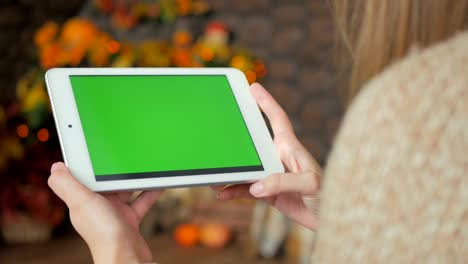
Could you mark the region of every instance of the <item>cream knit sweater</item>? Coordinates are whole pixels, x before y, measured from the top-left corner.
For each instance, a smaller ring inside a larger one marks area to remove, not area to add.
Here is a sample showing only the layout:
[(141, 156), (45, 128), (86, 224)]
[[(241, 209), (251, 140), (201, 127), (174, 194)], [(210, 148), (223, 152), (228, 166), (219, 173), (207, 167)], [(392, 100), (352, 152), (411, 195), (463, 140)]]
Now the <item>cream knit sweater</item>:
[(328, 162), (322, 194), (321, 221), (312, 263), (468, 263), (468, 31), (421, 52), (416, 51), (372, 80), (356, 99), (347, 113)]

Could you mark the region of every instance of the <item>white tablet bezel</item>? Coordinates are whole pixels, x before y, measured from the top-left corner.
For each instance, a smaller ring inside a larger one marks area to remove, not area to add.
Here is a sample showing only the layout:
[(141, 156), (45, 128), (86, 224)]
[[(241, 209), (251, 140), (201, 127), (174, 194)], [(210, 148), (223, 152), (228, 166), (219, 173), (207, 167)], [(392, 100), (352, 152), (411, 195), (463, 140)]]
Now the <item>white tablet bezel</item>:
[[(98, 191), (136, 190), (169, 188), (200, 185), (211, 185), (250, 182), (263, 178), (273, 173), (285, 172), (283, 166), (276, 151), (264, 120), (254, 99), (250, 94), (249, 85), (243, 73), (235, 68), (55, 68), (47, 71), (46, 76), (46, 81), (56, 125), (65, 162), (75, 177), (82, 183), (92, 190)], [(134, 179), (100, 181), (96, 181), (73, 93), (70, 81), (69, 75), (225, 75), (229, 82), (236, 100), (251, 136), (263, 166), (263, 171), (212, 174)]]

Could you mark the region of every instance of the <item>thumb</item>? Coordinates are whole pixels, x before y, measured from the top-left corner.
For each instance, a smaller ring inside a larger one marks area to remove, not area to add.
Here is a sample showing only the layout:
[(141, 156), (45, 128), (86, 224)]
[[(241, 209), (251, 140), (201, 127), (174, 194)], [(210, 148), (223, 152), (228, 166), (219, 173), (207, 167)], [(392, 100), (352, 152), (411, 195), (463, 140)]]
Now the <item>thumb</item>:
[(53, 190), (55, 194), (63, 200), (67, 205), (70, 208), (78, 206), (88, 199), (96, 195), (90, 190), (79, 182), (75, 177), (73, 177), (67, 167), (61, 162), (57, 162), (52, 165), (51, 170), (51, 174), (48, 180), (49, 187)]
[(318, 175), (313, 172), (305, 172), (303, 173), (287, 173), (273, 174), (268, 177), (257, 182), (250, 187), (250, 192), (253, 196), (258, 198), (271, 196), (276, 195), (282, 193), (299, 193), (304, 196), (311, 196), (317, 193), (318, 187)]

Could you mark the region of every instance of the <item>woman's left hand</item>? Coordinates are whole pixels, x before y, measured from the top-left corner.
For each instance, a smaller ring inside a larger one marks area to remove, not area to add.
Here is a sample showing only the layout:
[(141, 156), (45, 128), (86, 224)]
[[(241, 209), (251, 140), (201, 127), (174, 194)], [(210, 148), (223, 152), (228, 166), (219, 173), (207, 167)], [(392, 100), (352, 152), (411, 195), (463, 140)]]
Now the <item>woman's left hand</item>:
[(274, 144), (287, 173), (275, 173), (253, 184), (243, 184), (228, 186), (212, 186), (213, 189), (218, 192), (217, 197), (222, 200), (226, 200), (244, 198), (253, 198), (262, 200), (267, 202), (293, 220), (301, 224), (310, 229), (315, 229), (319, 226), (318, 211), (318, 206), (319, 202), (318, 195), (322, 170), (313, 157), (299, 141), (295, 134), (291, 123), (286, 113), (271, 95), (258, 83), (253, 83), (250, 90), (262, 111), (264, 112), (270, 122), (274, 136)]
[(87, 243), (91, 251), (93, 257), (94, 263), (146, 263), (152, 261), (152, 254), (146, 242), (139, 232), (139, 224), (147, 212), (156, 201), (160, 195), (162, 191), (152, 191), (144, 192), (132, 202), (128, 203), (132, 192), (128, 192), (101, 194), (93, 192), (83, 185), (71, 175), (67, 167), (62, 163), (55, 163), (52, 167), (48, 183), (51, 188), (67, 205), (70, 211), (70, 215), (71, 221), (74, 227)]

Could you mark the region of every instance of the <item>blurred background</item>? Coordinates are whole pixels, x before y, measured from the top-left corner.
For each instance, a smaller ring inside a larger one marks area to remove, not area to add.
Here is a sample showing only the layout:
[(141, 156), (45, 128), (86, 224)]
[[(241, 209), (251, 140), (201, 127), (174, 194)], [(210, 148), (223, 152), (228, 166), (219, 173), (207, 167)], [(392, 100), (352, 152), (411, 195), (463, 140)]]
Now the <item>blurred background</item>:
[[(51, 67), (197, 67), (229, 66), (241, 69), (251, 83), (256, 81), (264, 84), (290, 115), (299, 138), (323, 166), (341, 118), (343, 107), (338, 91), (335, 71), (333, 65), (334, 28), (328, 1), (324, 0), (49, 0), (0, 0), (0, 243), (0, 263), (92, 263), (91, 257), (86, 246), (71, 226), (65, 206), (49, 189), (46, 183), (51, 163), (62, 159), (44, 81), (44, 72)], [(314, 233), (290, 222), (276, 211), (263, 204), (250, 201), (217, 202), (212, 191), (206, 188), (170, 189), (143, 220), (142, 231), (152, 247), (156, 262), (167, 263), (308, 263), (313, 248)]]

